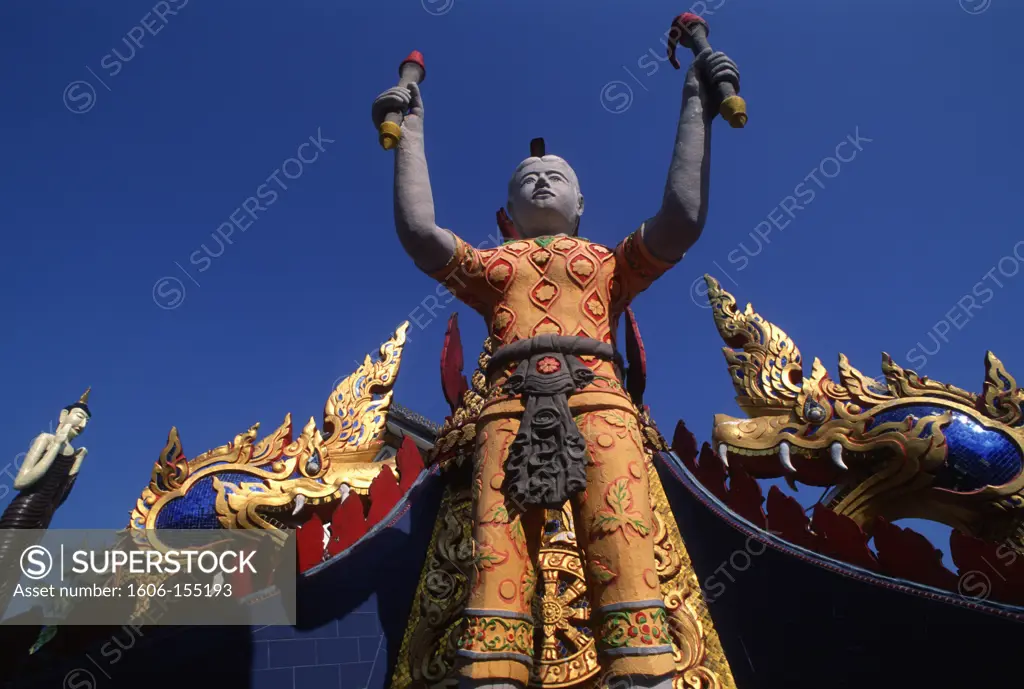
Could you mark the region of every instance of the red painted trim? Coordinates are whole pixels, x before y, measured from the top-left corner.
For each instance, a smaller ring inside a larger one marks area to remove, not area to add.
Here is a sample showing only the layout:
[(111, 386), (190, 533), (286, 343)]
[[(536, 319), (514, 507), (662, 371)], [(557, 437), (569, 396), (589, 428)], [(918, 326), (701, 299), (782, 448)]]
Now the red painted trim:
[(829, 557), (850, 563), (868, 570), (879, 571), (877, 558), (867, 545), (869, 537), (856, 522), (847, 516), (838, 514), (819, 504), (814, 504), (811, 529), (815, 534), (815, 550)]
[(730, 478), (727, 504), (735, 511), (746, 519), (762, 529), (767, 528), (767, 518), (763, 508), (764, 498), (759, 483), (739, 466), (732, 466), (729, 473)]
[(464, 367), (464, 356), (460, 331), (458, 325), (458, 312), (453, 312), (449, 319), (444, 339), (440, 362), (441, 384), (443, 393), (453, 414), (460, 405), (464, 394), (470, 388), (463, 373)]
[(371, 483), (369, 489), (369, 496), (370, 504), (366, 519), (366, 528), (371, 528), (387, 515), (395, 506), (402, 497), (402, 493), (396, 476), (389, 466), (384, 465)]
[(323, 537), (323, 523), (318, 514), (314, 513), (308, 520), (297, 528), (296, 533), (297, 562), (298, 570), (302, 572), (322, 562), (324, 552)]
[(507, 214), (504, 208), (500, 208), (496, 214), (498, 227), (503, 237), (507, 240), (513, 240), (522, 238), (520, 234)]
[(364, 514), (363, 504), (360, 495), (351, 493), (333, 513), (331, 520), (331, 537), (328, 542), (327, 549), (328, 556), (337, 555), (349, 547), (362, 537), (368, 530)]
[(423, 79), (420, 81), (425, 81), (425, 77), (426, 71), (424, 58), (421, 52), (413, 50), (400, 64), (399, 73), (401, 77), (401, 67), (410, 62), (414, 63), (420, 66), (423, 71)]
[(423, 457), (415, 443), (406, 435), (396, 455), (396, 464), (399, 474), (399, 489), (401, 495), (406, 495), (424, 469)]
[[(706, 495), (697, 488), (694, 477), (685, 476), (674, 463), (657, 458), (691, 494), (701, 504), (735, 530), (783, 553), (840, 575), (860, 581), (892, 590), (922, 597), (1018, 621), (1024, 621), (1024, 612), (1015, 612), (983, 603), (978, 603), (966, 597), (912, 586), (913, 582), (901, 583), (863, 573), (845, 564), (811, 556), (815, 553), (798, 549), (792, 544), (772, 538), (769, 533), (749, 527), (736, 519), (733, 513), (723, 510), (721, 506), (707, 499)], [(769, 491), (769, 503), (772, 498), (772, 491)]]
[(692, 472), (696, 472), (696, 459), (698, 455), (698, 446), (695, 437), (687, 428), (683, 421), (679, 420), (675, 428), (671, 444), (671, 448), (681, 460)]
[(953, 591), (957, 590), (958, 576), (947, 569), (942, 563), (942, 552), (938, 549), (924, 536), (910, 529), (898, 527), (879, 516), (873, 527), (874, 544), (877, 551), (880, 570), (884, 573), (897, 577), (921, 582), (928, 585)]
[(646, 354), (638, 324), (632, 309), (628, 306), (625, 311), (626, 319), (626, 348), (627, 364), (626, 387), (634, 403), (639, 406), (643, 404), (643, 397), (646, 387), (647, 375)]
[(814, 550), (815, 542), (814, 536), (809, 530), (809, 521), (801, 505), (793, 498), (784, 494), (777, 486), (772, 486), (769, 490), (766, 503), (768, 530), (781, 536), (804, 548)]
[(728, 500), (727, 495), (726, 480), (727, 476), (725, 466), (706, 442), (702, 447), (696, 466), (695, 475), (703, 486), (712, 492), (716, 497), (724, 502)]

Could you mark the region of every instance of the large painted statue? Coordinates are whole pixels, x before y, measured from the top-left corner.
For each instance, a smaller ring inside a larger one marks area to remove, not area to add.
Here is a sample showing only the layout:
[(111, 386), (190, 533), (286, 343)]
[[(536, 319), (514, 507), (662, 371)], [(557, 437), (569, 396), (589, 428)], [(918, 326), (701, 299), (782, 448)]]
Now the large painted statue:
[[(55, 433), (42, 433), (34, 439), (14, 480), (14, 488), (19, 491), (0, 517), (0, 573), (12, 567), (12, 548), (23, 548), (29, 545), (22, 536), (15, 534), (13, 530), (44, 530), (48, 528), (56, 511), (68, 497), (87, 452), (86, 447), (74, 448), (70, 442), (83, 432), (92, 415), (87, 404), (89, 389), (78, 400), (61, 411)], [(0, 580), (0, 615), (6, 606), (8, 595), (5, 580)]]
[(655, 550), (655, 530), (640, 411), (623, 388), (621, 359), (616, 351), (616, 326), (630, 302), (681, 259), (702, 232), (707, 213), (711, 126), (719, 106), (720, 83), (739, 89), (738, 67), (725, 54), (707, 49), (698, 55), (686, 74), (678, 126), (661, 207), (613, 250), (578, 236), (585, 202), (575, 170), (561, 157), (546, 154), (542, 140), (535, 140), (531, 156), (517, 166), (508, 185), (508, 209), (517, 239), (495, 249), (479, 250), (436, 222), (424, 146), (424, 104), (416, 81), (383, 92), (373, 104), (374, 125), (380, 128), (389, 114), (407, 109), (395, 151), (395, 223), (401, 243), (416, 265), (485, 318), (495, 347), (486, 368), (486, 394), (477, 420), (473, 478), (473, 536), (477, 571), (463, 615), (469, 620), (458, 651), (460, 682), (473, 686), (503, 687), (527, 685), (534, 662), (534, 595), (537, 583), (537, 554), (544, 532), (546, 512), (570, 504), (575, 536), (583, 551), (591, 619), (604, 675), (632, 685), (670, 685), (676, 671)]

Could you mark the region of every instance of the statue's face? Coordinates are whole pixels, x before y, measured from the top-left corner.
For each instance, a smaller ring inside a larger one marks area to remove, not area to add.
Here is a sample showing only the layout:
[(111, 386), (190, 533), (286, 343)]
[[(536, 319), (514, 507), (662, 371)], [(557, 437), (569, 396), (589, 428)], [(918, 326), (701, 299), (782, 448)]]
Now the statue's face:
[(76, 437), (84, 430), (88, 422), (88, 415), (81, 409), (75, 408), (69, 411), (62, 411), (60, 418), (61, 425), (66, 425), (69, 429), (68, 435), (69, 439)]
[(519, 168), (510, 184), (508, 203), (510, 215), (518, 231), (525, 237), (533, 237), (576, 233), (579, 218), (583, 210), (583, 199), (573, 170), (565, 161), (555, 156), (546, 156), (542, 158), (532, 158)]

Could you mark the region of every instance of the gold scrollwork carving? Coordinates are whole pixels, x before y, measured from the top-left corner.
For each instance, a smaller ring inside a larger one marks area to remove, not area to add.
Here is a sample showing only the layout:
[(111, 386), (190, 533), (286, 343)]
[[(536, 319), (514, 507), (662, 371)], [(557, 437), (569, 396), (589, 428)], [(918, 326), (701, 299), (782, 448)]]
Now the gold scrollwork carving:
[(405, 689), (409, 687), (444, 687), (456, 684), (453, 672), (456, 652), (464, 624), (461, 614), (467, 600), (469, 588), (468, 575), (473, 569), (472, 500), (467, 486), (450, 484), (445, 491), (413, 603), (412, 611), (403, 641), (398, 665), (392, 679), (392, 689)]
[(891, 390), (895, 391), (896, 397), (929, 397), (942, 399), (974, 407), (978, 396), (953, 385), (931, 380), (924, 376), (920, 376), (912, 370), (901, 368), (888, 354), (883, 352), (882, 357), (882, 370)]
[(491, 355), (496, 347), (496, 340), (490, 335), (484, 342), (481, 353), (478, 358), (478, 367), (471, 377), (471, 387), (464, 394), (461, 404), (445, 422), (440, 431), (434, 447), (429, 456), (430, 461), (439, 463), (443, 467), (460, 466), (472, 457), (475, 448), (476, 430), (476, 422), (489, 392), (485, 372)]
[(985, 411), (991, 418), (1011, 426), (1020, 423), (1024, 414), (1021, 407), (1024, 400), (1024, 391), (1017, 387), (1016, 381), (1009, 373), (1001, 361), (990, 350), (986, 355), (985, 364), (986, 376), (983, 386), (983, 400)]
[[(293, 505), (317, 504), (339, 499), (343, 484), (356, 493), (367, 493), (371, 482), (386, 465), (394, 469), (395, 459), (373, 462), (384, 443), (387, 419), (409, 322), (405, 322), (380, 348), (377, 362), (368, 357), (358, 369), (335, 387), (325, 405), (323, 434), (312, 417), (294, 440), (292, 418), (289, 413), (279, 428), (256, 443), (258, 423), (229, 442), (187, 461), (177, 429), (173, 427), (153, 471), (149, 485), (143, 492), (131, 515), (129, 527), (136, 534), (155, 529), (160, 512), (174, 500), (183, 499), (198, 482), (210, 479), (203, 489), (215, 492), (214, 506), (219, 523), (225, 528), (281, 529), (278, 518)], [(249, 479), (240, 481), (239, 473)]]
[[(797, 347), (791, 340), (773, 347), (771, 343), (783, 337), (781, 330), (757, 314), (749, 304), (743, 313), (737, 312), (735, 299), (708, 278), (716, 326), (727, 344), (726, 361), (738, 399), (749, 420), (716, 414), (712, 439), (715, 447), (759, 478), (784, 476), (816, 485), (841, 485), (841, 497), (830, 502), (830, 509), (850, 517), (869, 532), (877, 516), (891, 520), (912, 517), (934, 520), (983, 538), (1024, 523), (1018, 502), (1024, 503), (1024, 472), (992, 479), (1001, 485), (986, 485), (968, 490), (955, 488), (951, 482), (969, 465), (983, 476), (985, 460), (972, 459), (970, 447), (964, 457), (952, 457), (948, 454), (979, 436), (977, 451), (984, 452), (979, 434), (988, 433), (988, 441), (1004, 446), (1007, 439), (1020, 458), (1024, 456), (1024, 393), (999, 359), (988, 351), (985, 360), (985, 379), (981, 395), (922, 376), (897, 364), (888, 354), (882, 354), (883, 381), (869, 378), (852, 366), (846, 356), (839, 355), (839, 383), (832, 381), (818, 359), (814, 359), (808, 378), (795, 366)], [(786, 364), (791, 381), (803, 378), (798, 395), (786, 397)], [(958, 438), (951, 446), (947, 436)], [(776, 456), (774, 463), (763, 455)]]
[(381, 436), (386, 426), (387, 416), (393, 393), (393, 386), (397, 377), (409, 323), (405, 322), (397, 330), (393, 337), (381, 345), (379, 361), (373, 362), (368, 354), (363, 363), (356, 371), (340, 382), (328, 399), (324, 411), (324, 429), (328, 434), (322, 444), (327, 459), (348, 452), (366, 449)]
[(655, 519), (655, 536), (659, 578), (668, 616), (676, 668), (673, 689), (737, 689), (729, 665), (702, 593), (697, 575), (691, 562), (653, 462), (649, 455), (647, 465), (652, 509)]
[[(716, 326), (728, 347), (723, 349), (732, 382), (738, 393), (737, 402), (749, 415), (754, 416), (791, 407), (801, 392), (802, 367), (800, 350), (784, 331), (755, 313), (749, 303), (743, 312), (739, 312), (735, 298), (723, 289), (715, 279), (706, 275), (707, 293)], [(732, 351), (742, 347), (742, 353)]]

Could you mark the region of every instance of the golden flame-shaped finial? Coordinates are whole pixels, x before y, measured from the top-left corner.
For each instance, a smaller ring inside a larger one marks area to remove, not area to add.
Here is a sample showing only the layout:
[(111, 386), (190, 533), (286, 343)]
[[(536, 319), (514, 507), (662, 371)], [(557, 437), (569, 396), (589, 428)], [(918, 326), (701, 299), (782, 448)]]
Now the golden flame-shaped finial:
[(91, 386), (89, 386), (81, 396), (78, 402), (81, 404), (87, 404), (88, 400), (91, 390)]
[(717, 280), (706, 274), (707, 294), (716, 326), (721, 336), (728, 346), (723, 349), (732, 382), (738, 394), (737, 403), (749, 415), (753, 417), (795, 407), (803, 386), (802, 363), (799, 349), (784, 331), (755, 312), (749, 303), (743, 311), (739, 310), (734, 296), (722, 288)]

